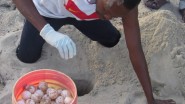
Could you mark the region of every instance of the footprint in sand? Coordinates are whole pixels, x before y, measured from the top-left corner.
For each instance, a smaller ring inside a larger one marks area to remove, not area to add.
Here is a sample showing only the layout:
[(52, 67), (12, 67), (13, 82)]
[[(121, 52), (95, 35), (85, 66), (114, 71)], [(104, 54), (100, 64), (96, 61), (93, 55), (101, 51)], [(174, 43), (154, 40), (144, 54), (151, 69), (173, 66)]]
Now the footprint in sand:
[(174, 68), (178, 68), (183, 67), (185, 66), (185, 46), (178, 46), (180, 47), (176, 47), (171, 51), (170, 56), (171, 54), (171, 59), (173, 60), (173, 64)]
[(15, 4), (11, 1), (7, 1), (5, 2), (1, 4), (0, 3), (0, 8), (5, 8), (11, 10), (15, 10), (16, 8)]
[(125, 102), (123, 103), (125, 104), (146, 104), (146, 99), (143, 92), (134, 92), (136, 93), (132, 93), (128, 95), (128, 99), (127, 97)]
[[(185, 46), (181, 46), (179, 47), (175, 47), (171, 52), (171, 59), (173, 60), (173, 64), (174, 68), (179, 68), (178, 72), (177, 73), (178, 77), (180, 80), (179, 81), (181, 82), (178, 82), (182, 84), (181, 88), (184, 90), (185, 88), (184, 84), (185, 86), (185, 79), (184, 81), (185, 77), (185, 69), (184, 71), (185, 63)], [(185, 96), (185, 92), (181, 92), (184, 93), (183, 95)]]
[(164, 83), (153, 80), (151, 81), (152, 83), (152, 89), (154, 94), (158, 96), (161, 96), (161, 91), (164, 89), (165, 85)]

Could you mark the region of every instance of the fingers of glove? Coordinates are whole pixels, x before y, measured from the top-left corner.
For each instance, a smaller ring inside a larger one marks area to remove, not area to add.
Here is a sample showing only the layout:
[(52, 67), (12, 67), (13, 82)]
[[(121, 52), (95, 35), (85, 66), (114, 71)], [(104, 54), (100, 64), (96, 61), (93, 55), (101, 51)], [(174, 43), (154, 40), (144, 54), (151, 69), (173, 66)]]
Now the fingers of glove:
[(64, 58), (65, 58), (64, 51), (62, 45), (64, 41), (59, 41), (58, 46), (57, 44), (57, 49), (58, 49), (61, 57)]
[(69, 52), (70, 54), (69, 46), (70, 44), (67, 38), (64, 42), (64, 44), (62, 45), (64, 52), (64, 59), (69, 59)]
[(76, 46), (74, 42), (67, 36), (64, 37), (66, 38), (61, 39), (63, 40), (58, 41), (56, 47), (57, 45), (57, 49), (58, 49), (60, 54), (62, 58), (66, 59), (66, 60), (75, 56), (76, 54)]
[(73, 54), (75, 57), (76, 53), (76, 47), (75, 43), (71, 40), (71, 45), (73, 48)]
[(76, 54), (76, 46), (72, 40), (70, 39), (67, 41), (69, 42), (68, 46), (69, 52), (69, 58), (71, 58), (75, 56)]
[(71, 43), (71, 41), (67, 46), (69, 53), (69, 58), (71, 58), (75, 56), (74, 52), (74, 48)]
[(73, 41), (69, 38), (68, 40), (67, 38), (63, 45), (65, 46), (63, 46), (64, 54), (65, 59), (73, 58), (76, 54), (75, 51), (76, 53), (76, 47)]
[(64, 52), (65, 50), (65, 58), (70, 59), (68, 58), (73, 58), (76, 54), (76, 46), (74, 42), (67, 36), (66, 35), (65, 43), (67, 43), (63, 45), (67, 45), (66, 46), (68, 50), (68, 54), (66, 53), (67, 51), (65, 48)]

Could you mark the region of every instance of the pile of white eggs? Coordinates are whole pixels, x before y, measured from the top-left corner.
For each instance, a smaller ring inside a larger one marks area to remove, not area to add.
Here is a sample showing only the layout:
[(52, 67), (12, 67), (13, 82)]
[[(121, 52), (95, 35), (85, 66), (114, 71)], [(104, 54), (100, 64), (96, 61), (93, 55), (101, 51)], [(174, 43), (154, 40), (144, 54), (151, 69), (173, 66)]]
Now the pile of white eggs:
[(38, 85), (37, 87), (36, 87), (32, 85), (28, 85), (26, 86), (24, 91), (22, 93), (22, 99), (18, 100), (17, 103), (18, 104), (71, 104), (71, 103), (73, 100), (73, 98), (69, 90), (63, 88), (57, 89), (52, 88), (48, 87), (48, 83), (47, 83), (43, 81), (41, 81)]

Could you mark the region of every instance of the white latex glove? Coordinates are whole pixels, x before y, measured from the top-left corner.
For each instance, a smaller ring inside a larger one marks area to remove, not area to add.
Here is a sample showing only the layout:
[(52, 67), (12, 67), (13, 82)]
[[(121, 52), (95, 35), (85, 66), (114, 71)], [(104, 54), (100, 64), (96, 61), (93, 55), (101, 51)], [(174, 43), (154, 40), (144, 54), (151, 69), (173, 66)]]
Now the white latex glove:
[(40, 32), (40, 34), (46, 42), (58, 49), (59, 52), (61, 57), (65, 59), (73, 58), (76, 54), (76, 47), (75, 43), (71, 40), (69, 36), (63, 34), (56, 31), (48, 24), (46, 24), (42, 29)]

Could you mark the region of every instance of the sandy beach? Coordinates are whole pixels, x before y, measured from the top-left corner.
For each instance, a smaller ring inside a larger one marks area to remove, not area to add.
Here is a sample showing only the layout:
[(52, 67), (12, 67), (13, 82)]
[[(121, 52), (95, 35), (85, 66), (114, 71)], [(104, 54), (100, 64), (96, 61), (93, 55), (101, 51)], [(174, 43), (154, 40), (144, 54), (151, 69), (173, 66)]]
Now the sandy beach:
[[(77, 48), (77, 55), (73, 59), (65, 60), (61, 58), (57, 50), (48, 44), (44, 45), (41, 58), (35, 64), (26, 64), (19, 61), (16, 56), (15, 52), (20, 40), (24, 19), (24, 18), (11, 2), (11, 0), (0, 0), (0, 104), (11, 104), (11, 95), (13, 86), (19, 77), (32, 70), (45, 69), (54, 69), (62, 72), (68, 75), (76, 81), (76, 85), (80, 93), (78, 97), (78, 104), (146, 104), (146, 100), (141, 86), (137, 78), (130, 61), (128, 52), (125, 41), (122, 24), (120, 18), (113, 19), (111, 21), (114, 25), (122, 34), (120, 42), (114, 48), (107, 48), (103, 47), (96, 42), (91, 40), (86, 37), (74, 27), (70, 25), (63, 26), (59, 31), (68, 34), (75, 41)], [(185, 25), (182, 21), (178, 9), (179, 0), (169, 0), (171, 1), (158, 10), (152, 10), (145, 7), (142, 0), (139, 6), (139, 18), (142, 42), (143, 48), (147, 61), (152, 83), (153, 92), (155, 97), (161, 99), (174, 99), (179, 104), (185, 104)]]

